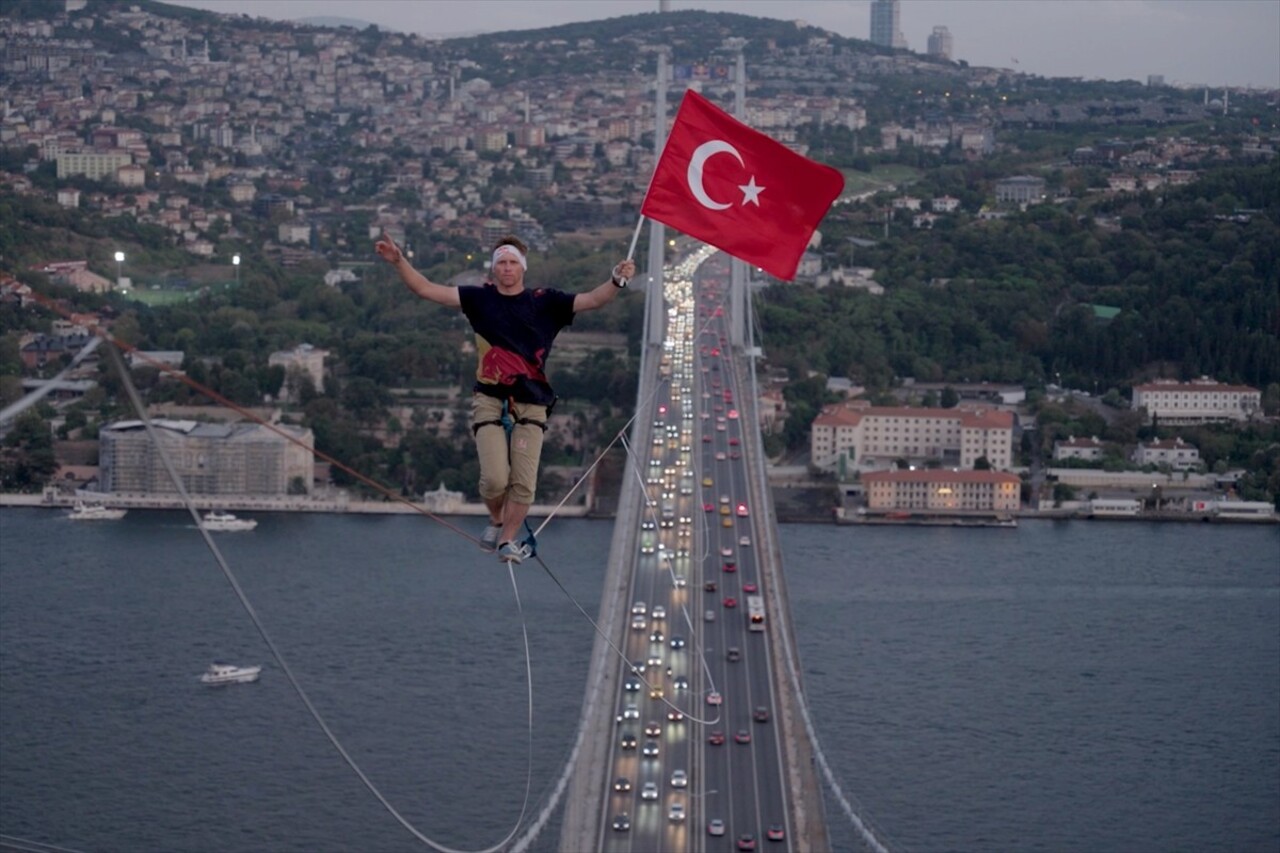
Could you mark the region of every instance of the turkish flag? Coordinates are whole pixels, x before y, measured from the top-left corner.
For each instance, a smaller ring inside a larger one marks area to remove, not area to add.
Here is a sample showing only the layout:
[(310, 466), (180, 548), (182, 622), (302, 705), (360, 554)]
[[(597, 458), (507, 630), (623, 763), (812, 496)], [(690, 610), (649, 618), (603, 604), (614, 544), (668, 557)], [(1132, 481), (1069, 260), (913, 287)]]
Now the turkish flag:
[(640, 210), (642, 215), (666, 224), (786, 280), (793, 280), (800, 258), (820, 220), (843, 189), (844, 178), (838, 170), (808, 159), (730, 116), (692, 90), (686, 91)]

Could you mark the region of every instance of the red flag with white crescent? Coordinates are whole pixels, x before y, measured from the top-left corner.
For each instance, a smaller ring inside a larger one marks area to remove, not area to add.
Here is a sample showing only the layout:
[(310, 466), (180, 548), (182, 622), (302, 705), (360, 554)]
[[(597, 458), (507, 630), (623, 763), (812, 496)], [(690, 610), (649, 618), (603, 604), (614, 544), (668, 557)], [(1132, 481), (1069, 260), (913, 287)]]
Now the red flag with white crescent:
[(732, 117), (692, 90), (686, 91), (641, 208), (641, 213), (789, 281), (793, 279), (800, 259), (815, 229), (845, 185), (842, 174), (835, 169), (808, 159)]

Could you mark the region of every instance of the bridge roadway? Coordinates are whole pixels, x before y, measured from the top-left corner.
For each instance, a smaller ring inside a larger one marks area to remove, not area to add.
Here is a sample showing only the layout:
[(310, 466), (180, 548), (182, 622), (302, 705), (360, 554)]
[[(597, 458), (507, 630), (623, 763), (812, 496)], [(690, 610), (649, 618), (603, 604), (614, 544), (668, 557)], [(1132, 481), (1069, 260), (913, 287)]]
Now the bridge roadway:
[[(757, 850), (830, 850), (814, 758), (795, 696), (799, 678), (780, 551), (763, 466), (749, 367), (727, 344), (727, 260), (720, 254), (700, 265), (692, 283), (681, 279), (681, 265), (666, 273), (666, 340), (646, 345), (628, 477), (623, 486), (600, 610), (600, 626), (609, 641), (596, 637), (584, 704), (585, 736), (567, 798), (559, 849), (570, 851), (730, 851), (750, 834)], [(753, 583), (765, 603), (766, 631), (749, 631), (745, 602)], [(711, 821), (723, 821), (723, 835), (711, 835)], [(781, 829), (781, 840), (770, 840), (770, 829)], [(718, 692), (723, 704), (708, 703)]]

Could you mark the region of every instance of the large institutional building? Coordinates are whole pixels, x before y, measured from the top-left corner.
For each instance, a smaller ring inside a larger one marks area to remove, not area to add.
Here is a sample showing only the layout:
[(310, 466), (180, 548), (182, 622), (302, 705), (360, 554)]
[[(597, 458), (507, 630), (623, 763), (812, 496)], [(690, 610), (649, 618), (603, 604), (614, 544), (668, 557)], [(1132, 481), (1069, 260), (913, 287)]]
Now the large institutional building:
[[(199, 423), (195, 421), (155, 419), (151, 422), (186, 491), (194, 495), (279, 496), (312, 492), (314, 436), (311, 430), (281, 425)], [(99, 479), (101, 491), (118, 494), (177, 494), (177, 490), (142, 421), (134, 420), (113, 423), (100, 431)]]
[(834, 470), (846, 463), (863, 468), (888, 467), (901, 458), (911, 462), (940, 461), (944, 466), (971, 469), (979, 458), (985, 458), (993, 470), (1007, 470), (1012, 466), (1014, 417), (1011, 412), (979, 407), (962, 409), (898, 407), (874, 407), (863, 400), (826, 406), (813, 423), (811, 433), (811, 461), (816, 467)]
[(1156, 418), (1163, 424), (1188, 424), (1215, 421), (1245, 421), (1255, 414), (1261, 412), (1261, 393), (1253, 387), (1221, 384), (1207, 378), (1190, 382), (1179, 382), (1172, 380), (1159, 380), (1134, 387), (1131, 407), (1135, 410), (1145, 409), (1149, 418)]
[(866, 489), (868, 511), (896, 510), (947, 513), (957, 512), (1010, 513), (1019, 510), (1022, 483), (1016, 474), (991, 471), (963, 471), (936, 469), (880, 471), (864, 474), (862, 480)]

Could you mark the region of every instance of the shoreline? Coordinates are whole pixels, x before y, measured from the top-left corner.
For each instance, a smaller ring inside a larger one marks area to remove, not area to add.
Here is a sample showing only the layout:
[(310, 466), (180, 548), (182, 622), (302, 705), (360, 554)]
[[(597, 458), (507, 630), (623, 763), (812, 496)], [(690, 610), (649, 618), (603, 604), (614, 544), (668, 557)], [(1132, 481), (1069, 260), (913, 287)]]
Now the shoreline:
[[(915, 515), (903, 518), (888, 518), (881, 516), (839, 516), (833, 509), (800, 511), (776, 510), (777, 524), (827, 524), (839, 527), (931, 526), (1016, 529), (1021, 520), (1238, 524), (1280, 524), (1280, 515), (1248, 517), (1182, 512), (1141, 513), (1132, 515), (1100, 515), (1074, 510), (1020, 510), (1001, 517), (968, 513)], [(379, 501), (354, 501), (342, 499), (305, 499), (296, 497), (192, 496), (193, 505), (200, 511), (216, 510), (238, 512), (293, 512), (378, 515), (419, 514), (430, 516), (482, 517), (488, 515), (485, 505), (453, 502), (446, 506), (432, 506), (419, 502)], [(124, 509), (180, 511), (187, 507), (179, 498), (170, 496), (103, 495), (101, 501), (87, 495), (77, 496), (15, 493), (0, 493), (0, 507), (70, 510), (79, 501), (97, 502)], [(535, 504), (530, 508), (529, 517), (547, 518), (552, 515), (597, 520), (613, 520), (616, 514), (577, 504), (560, 506)]]

